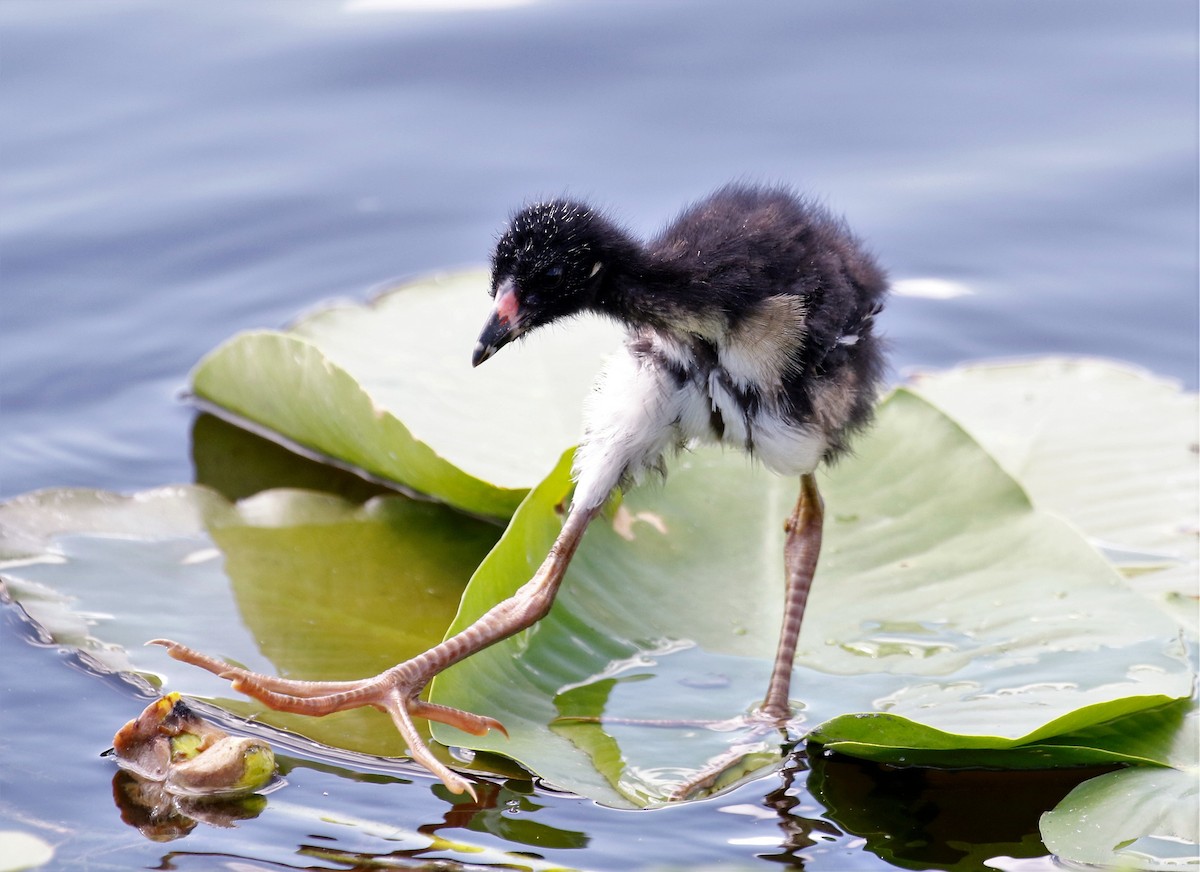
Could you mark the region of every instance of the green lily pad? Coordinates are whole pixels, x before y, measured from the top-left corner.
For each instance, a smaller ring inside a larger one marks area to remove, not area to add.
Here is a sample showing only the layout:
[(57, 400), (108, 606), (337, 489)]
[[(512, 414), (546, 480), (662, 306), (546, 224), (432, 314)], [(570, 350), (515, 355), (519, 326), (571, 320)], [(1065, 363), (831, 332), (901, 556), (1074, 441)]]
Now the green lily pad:
[[(1190, 695), (1192, 679), (1176, 623), (1126, 586), (1114, 569), (1069, 525), (1032, 506), (1024, 492), (959, 426), (909, 391), (899, 391), (881, 406), (878, 423), (857, 445), (856, 455), (822, 477), (827, 507), (825, 551), (799, 643), (793, 689), (799, 725), (831, 749), (899, 763), (913, 750), (944, 766), (963, 762), (957, 755), (1024, 747)], [(765, 689), (781, 614), (783, 522), (798, 485), (764, 472), (736, 454), (699, 450), (678, 460), (665, 487), (631, 491), (612, 517), (594, 523), (573, 563), (555, 608), (541, 624), (463, 662), (435, 681), (433, 699), (502, 719), (511, 735), (476, 738), (436, 725), (433, 735), (443, 742), (507, 754), (554, 783), (609, 803), (643, 805), (663, 800), (725, 759), (733, 763), (766, 739), (725, 723), (754, 706)], [(558, 510), (571, 489), (565, 461), (531, 494), (469, 586), (453, 632), (528, 579), (561, 525)], [(1040, 765), (1063, 762), (1049, 745)]]
[[(1200, 767), (1196, 758), (1200, 741), (1200, 713), (1191, 705), (1187, 711), (1172, 711), (1168, 716), (1180, 720), (1169, 743), (1158, 743), (1153, 749), (1161, 768), (1137, 767), (1110, 773), (1079, 784), (1056, 808), (1042, 816), (1041, 831), (1046, 847), (1063, 860), (1099, 866), (1153, 870), (1200, 869)], [(1128, 735), (1129, 743), (1146, 744), (1142, 736)]]
[[(1200, 496), (1200, 467), (1197, 462), (1198, 398), (1173, 383), (1117, 362), (1091, 359), (1047, 359), (1031, 361), (975, 365), (916, 377), (917, 390), (961, 422), (1029, 490), (1036, 504), (1062, 514), (1080, 527), (1126, 575), (1132, 587), (1165, 608), (1195, 641), (1200, 628), (1197, 507)], [(1081, 763), (1095, 760), (1096, 748), (1124, 762), (1167, 768), (1123, 770), (1083, 783), (1042, 819), (1042, 834), (1049, 849), (1072, 862), (1150, 869), (1200, 868), (1197, 844), (1197, 699), (1192, 699), (1050, 740), (1057, 754), (1074, 747)]]
[(257, 331), (237, 335), (202, 360), (192, 374), (192, 390), (205, 406), (299, 450), (315, 454), (477, 514), (506, 517), (581, 433), (582, 405), (603, 356), (619, 345), (617, 327), (593, 318), (563, 330), (539, 330), (536, 352), (513, 347), (473, 372), (469, 358), (490, 307), (487, 273), (472, 272), (423, 280), (385, 292), (368, 305), (340, 305), (308, 316), (286, 331)]
[(319, 719), (277, 713), (230, 691), (227, 682), (169, 659), (161, 648), (144, 648), (147, 639), (169, 636), (258, 670), (319, 680), (356, 678), (372, 674), (437, 643), (455, 613), (464, 584), (500, 533), (496, 526), (461, 516), (446, 507), (399, 497), (377, 498), (360, 507), (331, 495), (282, 490), (267, 492), (234, 504), (205, 488), (181, 485), (127, 496), (84, 490), (58, 490), (33, 493), (0, 505), (0, 575), (6, 588), (56, 642), (82, 650), (105, 670), (145, 675), (153, 684), (218, 701), (224, 707), (346, 750), (400, 756), (406, 751), (388, 717), (372, 710), (357, 710)]
[(1135, 768), (1112, 773), (1085, 781), (1042, 819), (1042, 835), (1047, 846), (1056, 856), (1076, 862), (1121, 869), (1156, 870), (1200, 869), (1200, 829), (1197, 825), (1197, 793), (1200, 777), (1197, 773), (1163, 768)]
[(1129, 577), (1133, 586), (1169, 610), (1197, 639), (1200, 627), (1197, 580), (1200, 570), (1200, 395), (1183, 391), (1178, 384), (1115, 361), (1081, 358), (1047, 358), (1030, 361), (978, 364), (915, 377), (915, 389), (962, 424), (1028, 491), (1035, 504), (1065, 516), (1084, 531)]

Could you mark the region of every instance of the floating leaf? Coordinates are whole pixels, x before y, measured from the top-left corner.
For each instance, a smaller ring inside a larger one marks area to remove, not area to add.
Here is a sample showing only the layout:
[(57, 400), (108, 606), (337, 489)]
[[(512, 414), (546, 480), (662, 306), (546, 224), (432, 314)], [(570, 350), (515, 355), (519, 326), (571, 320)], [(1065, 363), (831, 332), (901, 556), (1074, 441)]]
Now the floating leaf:
[(406, 751), (388, 717), (372, 710), (357, 710), (319, 719), (263, 711), (262, 705), (230, 692), (227, 682), (169, 659), (161, 649), (143, 647), (148, 639), (168, 635), (260, 670), (315, 679), (357, 678), (374, 673), (436, 644), (455, 613), (464, 583), (495, 540), (499, 528), (460, 515), (443, 506), (396, 497), (376, 499), (361, 507), (328, 495), (296, 491), (271, 491), (233, 505), (206, 488), (179, 486), (127, 496), (84, 490), (43, 491), (0, 505), (0, 576), (8, 590), (58, 643), (81, 649), (108, 670), (139, 673), (180, 691), (217, 700), (225, 707), (343, 749), (400, 756)]
[[(1174, 622), (1128, 589), (1111, 567), (1070, 526), (1031, 506), (1022, 489), (956, 425), (910, 392), (900, 391), (881, 407), (877, 425), (858, 443), (856, 454), (822, 479), (827, 504), (825, 549), (799, 646), (793, 689), (802, 722), (825, 745), (853, 754), (901, 763), (912, 748), (951, 766), (960, 752), (996, 751), (1035, 743), (1189, 695), (1192, 680)], [(750, 738), (745, 731), (713, 729), (756, 704), (764, 692), (781, 614), (783, 521), (798, 485), (754, 468), (742, 456), (703, 450), (680, 458), (664, 488), (643, 488), (626, 495), (615, 517), (592, 524), (551, 615), (532, 629), (467, 660), (436, 680), (434, 699), (501, 718), (511, 735), (476, 739), (437, 725), (434, 735), (444, 742), (505, 753), (557, 784), (604, 801), (639, 805), (663, 799)], [(527, 500), (468, 588), (455, 627), (461, 627), (527, 579), (545, 554), (562, 520), (557, 511), (570, 489), (566, 460)], [(1054, 748), (1042, 753), (1041, 766), (1057, 762)], [(551, 736), (545, 727), (564, 714)]]
[(1031, 361), (978, 364), (915, 377), (916, 390), (956, 419), (1027, 489), (1036, 505), (1057, 512), (1076, 524), (1131, 576), (1134, 587), (1166, 607), (1196, 638), (1200, 627), (1197, 584), (1200, 566), (1200, 396), (1182, 391), (1178, 384), (1119, 362), (1084, 358), (1048, 358)]
[(564, 330), (539, 330), (537, 353), (509, 350), (473, 372), (469, 359), (489, 307), (487, 274), (474, 272), (423, 280), (382, 294), (368, 306), (342, 305), (306, 317), (286, 332), (258, 331), (238, 335), (207, 356), (192, 373), (192, 390), (203, 402), (240, 422), (309, 453), (314, 453), (478, 514), (508, 518), (528, 490), (552, 467), (562, 451), (580, 438), (582, 405), (602, 358), (619, 344), (617, 328), (593, 318)]
[[(1060, 858), (1077, 863), (1151, 870), (1200, 869), (1200, 766), (1197, 761), (1200, 733), (1197, 728), (1200, 717), (1194, 708), (1185, 714), (1172, 742), (1156, 746), (1167, 753), (1163, 768), (1142, 767), (1127, 769), (1090, 779), (1073, 790), (1056, 808), (1042, 816), (1041, 829), (1046, 846)], [(1130, 742), (1140, 742), (1142, 737), (1130, 736)]]
[[(1133, 587), (1168, 610), (1195, 640), (1200, 624), (1197, 605), (1198, 533), (1197, 395), (1182, 392), (1178, 385), (1117, 362), (1089, 359), (1045, 359), (1033, 361), (977, 365), (917, 377), (917, 390), (953, 415), (1025, 485), (1037, 504), (1060, 513), (1081, 527), (1128, 576)], [(1065, 859), (1082, 863), (1158, 869), (1198, 868), (1196, 822), (1200, 817), (1196, 788), (1196, 697), (1156, 712), (1136, 715), (1052, 740), (1056, 755), (1073, 746), (1082, 761), (1095, 759), (1096, 749), (1126, 762), (1172, 768), (1124, 770), (1084, 782), (1042, 820), (1042, 833), (1048, 847)]]
[(12, 830), (0, 830), (0, 872), (17, 872), (42, 866), (49, 862), (54, 857), (54, 848), (38, 836), (28, 833)]

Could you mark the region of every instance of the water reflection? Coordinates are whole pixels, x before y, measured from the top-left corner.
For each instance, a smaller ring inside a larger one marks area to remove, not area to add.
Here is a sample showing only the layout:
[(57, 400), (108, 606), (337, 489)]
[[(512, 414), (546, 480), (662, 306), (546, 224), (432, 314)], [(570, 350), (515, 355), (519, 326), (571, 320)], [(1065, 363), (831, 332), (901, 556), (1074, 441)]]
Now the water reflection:
[[(820, 752), (792, 754), (780, 771), (736, 786), (714, 798), (641, 812), (618, 811), (520, 779), (480, 780), (480, 802), (449, 794), (429, 774), (399, 761), (340, 752), (264, 725), (241, 725), (275, 745), (286, 786), (266, 797), (236, 807), (180, 807), (146, 793), (93, 751), (130, 712), (146, 703), (130, 684), (110, 678), (97, 682), (96, 665), (73, 660), (65, 670), (56, 650), (0, 634), (0, 661), (37, 683), (36, 697), (57, 711), (57, 700), (87, 698), (93, 719), (53, 719), (60, 736), (57, 755), (45, 758), (45, 735), (15, 728), (6, 713), (35, 714), (30, 707), (0, 707), (0, 719), (14, 764), (2, 773), (8, 797), (28, 759), (44, 761), (38, 777), (47, 790), (47, 800), (30, 811), (54, 821), (64, 805), (83, 804), (72, 816), (97, 831), (105, 811), (95, 798), (111, 793), (121, 821), (145, 834), (144, 849), (126, 840), (108, 841), (106, 858), (118, 868), (210, 868), (215, 858), (288, 868), (309, 867), (314, 860), (355, 866), (455, 861), (479, 867), (631, 869), (631, 851), (642, 868), (697, 868), (717, 861), (736, 868), (760, 858), (783, 866), (819, 870), (906, 868), (980, 869), (989, 857), (1036, 858), (1045, 855), (1037, 836), (1037, 814), (1054, 806), (1073, 786), (1101, 770), (999, 772), (898, 769)], [(65, 868), (90, 856), (95, 841), (65, 842), (59, 853)], [(171, 839), (177, 849), (163, 856), (149, 846)], [(238, 722), (225, 716), (219, 723), (231, 730)], [(7, 617), (19, 607), (10, 604), (0, 614)], [(25, 684), (13, 680), (17, 700)]]
[[(993, 857), (1034, 858), (1046, 855), (1038, 833), (1038, 819), (1080, 782), (1114, 767), (1025, 771), (959, 770), (900, 768), (866, 762), (810, 748), (807, 789), (823, 808), (823, 812), (844, 834), (865, 838), (865, 848), (890, 863), (908, 868), (934, 868), (948, 870), (974, 870), (985, 868)], [(1045, 869), (1055, 868), (1047, 859)]]
[(268, 801), (264, 795), (255, 795), (216, 800), (210, 798), (181, 796), (167, 790), (163, 783), (140, 778), (122, 769), (113, 776), (112, 785), (113, 800), (119, 811), (122, 822), (136, 829), (149, 840), (157, 842), (172, 841), (188, 835), (199, 824), (223, 828), (235, 826), (237, 822), (256, 818), (263, 812)]
[[(793, 868), (840, 870), (849, 857), (855, 857), (854, 868), (871, 868), (865, 857), (873, 855), (883, 868), (933, 868), (955, 872), (985, 868), (995, 857), (1026, 861), (998, 868), (1053, 869), (1037, 832), (1038, 818), (1080, 782), (1108, 770), (1099, 768), (1022, 772), (929, 770), (872, 764), (813, 748), (808, 754), (797, 750), (778, 774), (755, 780), (714, 799), (640, 812), (636, 823), (624, 813), (591, 808), (596, 828), (589, 833), (564, 823), (579, 817), (571, 809), (581, 801), (522, 780), (479, 781), (477, 802), (452, 794), (436, 783), (430, 792), (445, 804), (439, 820), (409, 827), (406, 812), (388, 812), (387, 800), (399, 786), (394, 778), (362, 780), (362, 773), (295, 758), (284, 764), (296, 785), (271, 795), (234, 802), (198, 804), (158, 795), (121, 771), (113, 780), (113, 794), (123, 821), (154, 841), (177, 840), (194, 832), (199, 824), (228, 828), (263, 816), (269, 804), (276, 804), (300, 856), (356, 866), (392, 865), (455, 858), (480, 868), (572, 869), (576, 859), (589, 868), (618, 869), (634, 825), (638, 842), (652, 853), (664, 851), (684, 868), (697, 861), (696, 843), (715, 833), (729, 847), (752, 851), (759, 859)], [(346, 808), (329, 817), (322, 809), (328, 789), (317, 792), (296, 774), (324, 772), (320, 782), (330, 789), (352, 783), (376, 807), (372, 817), (355, 818)], [(650, 832), (658, 832), (676, 847), (658, 847)], [(258, 858), (252, 851), (242, 856), (247, 862)], [(588, 862), (575, 852), (588, 848)], [(182, 850), (175, 857), (195, 856)], [(701, 855), (713, 856), (700, 844)]]
[(232, 502), (272, 488), (303, 488), (335, 494), (355, 502), (364, 502), (373, 497), (397, 493), (395, 488), (376, 483), (327, 463), (305, 457), (210, 414), (199, 414), (193, 422), (191, 433), (191, 455), (196, 483), (212, 487)]
[(530, 781), (510, 780), (503, 783), (479, 781), (479, 801), (464, 801), (439, 784), (433, 788), (434, 793), (454, 805), (440, 823), (423, 825), (418, 831), (432, 835), (440, 832), (461, 829), (495, 835), (507, 843), (535, 847), (561, 849), (579, 849), (587, 846), (590, 840), (586, 833), (576, 830), (562, 829), (532, 817), (546, 808), (546, 804), (538, 801), (538, 791)]

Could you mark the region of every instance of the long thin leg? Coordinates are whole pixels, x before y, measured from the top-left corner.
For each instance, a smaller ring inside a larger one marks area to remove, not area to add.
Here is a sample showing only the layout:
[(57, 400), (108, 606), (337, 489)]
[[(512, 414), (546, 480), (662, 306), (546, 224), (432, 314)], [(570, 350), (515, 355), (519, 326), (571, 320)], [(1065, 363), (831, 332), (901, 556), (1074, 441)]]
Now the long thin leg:
[(813, 473), (802, 475), (800, 494), (795, 508), (785, 527), (787, 538), (785, 543), (786, 595), (783, 623), (771, 678), (766, 696), (760, 711), (766, 717), (779, 720), (786, 720), (791, 714), (789, 696), (795, 651), (805, 609), (821, 547), (824, 507)]
[(373, 677), (356, 681), (312, 682), (268, 676), (237, 667), (170, 640), (156, 639), (149, 643), (165, 646), (170, 656), (231, 680), (233, 687), (276, 710), (316, 716), (370, 705), (388, 713), (407, 743), (411, 757), (434, 773), (454, 792), (475, 795), (472, 786), (433, 757), (417, 732), (411, 716), (440, 721), (478, 736), (504, 727), (495, 719), (421, 701), (416, 697), (433, 676), (476, 652), (533, 625), (549, 612), (568, 566), (590, 521), (598, 514), (600, 506), (581, 508), (573, 506), (554, 545), (534, 576), (507, 599), (495, 605), (470, 626), (436, 646)]

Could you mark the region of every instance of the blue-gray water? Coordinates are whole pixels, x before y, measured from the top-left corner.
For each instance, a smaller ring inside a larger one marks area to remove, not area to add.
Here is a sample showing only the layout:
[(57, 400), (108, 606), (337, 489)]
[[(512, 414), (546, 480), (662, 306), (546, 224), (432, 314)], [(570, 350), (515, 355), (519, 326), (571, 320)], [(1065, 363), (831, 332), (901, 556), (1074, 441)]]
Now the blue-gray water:
[[(331, 296), (360, 297), (392, 278), (483, 262), (507, 213), (528, 197), (565, 191), (596, 200), (639, 231), (650, 232), (688, 201), (732, 178), (787, 181), (843, 212), (897, 280), (937, 279), (970, 293), (945, 299), (897, 295), (884, 317), (897, 372), (977, 358), (1047, 353), (1083, 353), (1121, 358), (1197, 386), (1197, 10), (1192, 2), (762, 2), (538, 2), (506, 8), (372, 11), (355, 2), (234, 2), (178, 4), (108, 0), (4, 0), (0, 19), (0, 496), (66, 484), (128, 491), (191, 478), (189, 409), (177, 400), (198, 357), (241, 328), (278, 326)], [(29, 647), (7, 626), (2, 670), (5, 755), (25, 756), (45, 744), (23, 724), (48, 708), (42, 688), (85, 693), (59, 654)], [(77, 820), (96, 868), (111, 847), (117, 868), (158, 857), (120, 824), (102, 795), (76, 804), (97, 814)], [(99, 735), (133, 713), (128, 699), (97, 684)], [(562, 800), (556, 826), (618, 831), (614, 816), (593, 817)], [(853, 839), (830, 836), (830, 856), (884, 865)], [(16, 791), (35, 791), (5, 761), (0, 812), (13, 813)], [(763, 848), (718, 838), (714, 858), (751, 861)], [(72, 791), (77, 772), (59, 767), (45, 779), (46, 791)], [(643, 858), (671, 856), (649, 831), (638, 836)], [(61, 728), (60, 739), (94, 743), (92, 727)], [(612, 867), (612, 847), (576, 862)], [(56, 805), (49, 792), (32, 802), (43, 816)]]

